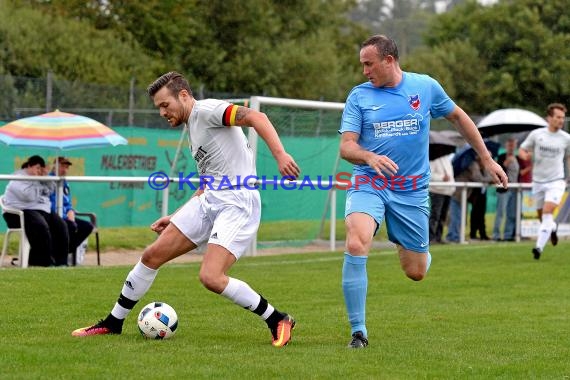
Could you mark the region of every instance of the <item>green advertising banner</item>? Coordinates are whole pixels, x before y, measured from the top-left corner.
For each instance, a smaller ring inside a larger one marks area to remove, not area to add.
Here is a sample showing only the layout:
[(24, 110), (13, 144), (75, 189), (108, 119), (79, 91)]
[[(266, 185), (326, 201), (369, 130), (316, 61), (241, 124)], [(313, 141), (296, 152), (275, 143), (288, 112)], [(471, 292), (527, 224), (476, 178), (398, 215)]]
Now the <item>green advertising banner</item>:
[[(57, 155), (65, 155), (72, 163), (68, 176), (106, 176), (145, 177), (160, 171), (169, 175), (181, 134), (181, 129), (164, 130), (133, 127), (119, 127), (114, 130), (129, 140), (129, 144), (125, 146), (65, 151), (61, 152), (42, 149), (24, 149), (0, 145), (0, 174), (13, 174), (29, 156), (39, 154), (52, 166)], [(268, 185), (261, 189), (262, 205), (262, 220), (320, 220), (323, 215), (329, 191), (317, 188), (317, 178), (322, 184), (321, 188), (326, 188), (330, 177), (334, 178), (333, 172), (337, 158), (339, 141), (337, 137), (283, 137), (282, 141), (290, 154), (294, 157), (301, 168), (303, 178), (311, 178), (311, 185), (297, 186), (283, 189), (281, 185)], [(85, 212), (95, 212), (98, 216), (98, 222), (101, 227), (128, 226), (147, 226), (161, 216), (163, 191), (154, 190), (145, 182), (138, 183), (113, 181), (109, 182), (70, 182), (72, 201), (77, 210)], [(276, 164), (264, 142), (260, 140), (258, 146), (257, 164), (258, 176), (281, 181)], [(187, 183), (171, 183), (168, 189), (169, 212), (173, 212), (188, 200), (194, 191)], [(174, 170), (175, 176), (185, 177), (196, 171), (195, 163), (189, 152), (187, 140), (185, 139)], [(337, 191), (337, 215), (342, 218), (344, 206), (344, 191)], [(350, 172), (350, 165), (340, 159), (338, 171)], [(0, 194), (4, 192), (8, 181), (0, 181)], [(5, 223), (1, 222), (0, 229), (5, 230)]]
[[(40, 154), (51, 167), (58, 154), (67, 156), (73, 164), (68, 172), (68, 176), (121, 176), (130, 177), (139, 176), (148, 177), (152, 172), (161, 171), (168, 173), (178, 144), (181, 131), (168, 131), (131, 127), (115, 128), (115, 130), (129, 141), (129, 145), (123, 146), (57, 152), (52, 150), (38, 149), (26, 149), (0, 146), (0, 153), (3, 158), (0, 164), (0, 173), (11, 174), (31, 155)], [(162, 194), (149, 188), (148, 183), (94, 182), (70, 182), (73, 203), (78, 210), (97, 213), (100, 226), (130, 226), (147, 225), (160, 216)], [(182, 171), (192, 171), (194, 167), (187, 149), (183, 149), (176, 168)], [(172, 208), (176, 209), (191, 192), (182, 190), (169, 199)], [(3, 194), (7, 182), (3, 181), (0, 185), (0, 190)]]

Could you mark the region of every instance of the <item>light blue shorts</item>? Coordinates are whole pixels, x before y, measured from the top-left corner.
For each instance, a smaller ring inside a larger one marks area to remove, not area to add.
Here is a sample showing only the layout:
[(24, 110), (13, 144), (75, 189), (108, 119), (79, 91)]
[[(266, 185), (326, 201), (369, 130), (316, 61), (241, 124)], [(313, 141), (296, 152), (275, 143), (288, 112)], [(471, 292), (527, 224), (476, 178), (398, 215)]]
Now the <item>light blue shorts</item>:
[(375, 189), (369, 184), (359, 185), (358, 191), (353, 187), (347, 190), (347, 194), (345, 210), (345, 217), (354, 212), (366, 213), (374, 218), (377, 224), (376, 233), (385, 218), (389, 241), (399, 245), (408, 250), (424, 253), (429, 251), (429, 217), (430, 213), (428, 189), (419, 189), (407, 191), (395, 191), (387, 189)]

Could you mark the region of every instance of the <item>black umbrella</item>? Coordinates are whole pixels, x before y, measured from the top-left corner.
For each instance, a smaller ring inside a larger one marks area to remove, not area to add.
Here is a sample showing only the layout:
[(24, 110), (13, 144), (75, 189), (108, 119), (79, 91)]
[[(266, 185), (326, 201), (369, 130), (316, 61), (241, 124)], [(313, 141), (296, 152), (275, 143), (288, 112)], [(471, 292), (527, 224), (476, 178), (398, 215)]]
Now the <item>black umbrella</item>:
[(429, 131), (429, 159), (430, 161), (455, 152), (458, 146), (458, 144), (450, 137), (443, 133), (445, 131)]
[[(470, 145), (466, 145), (458, 151), (455, 155), (452, 160), (452, 164), (454, 172), (454, 176), (458, 177), (457, 176), (468, 168), (475, 159), (477, 155), (474, 149)], [(500, 143), (494, 141), (488, 140), (484, 140), (485, 144), (488, 150), (490, 151), (492, 156), (494, 157), (498, 156), (498, 152), (500, 148)]]
[(477, 125), (480, 132), (483, 137), (487, 137), (499, 134), (508, 133), (515, 133), (527, 131), (543, 127), (547, 127), (548, 125), (545, 119), (534, 113), (523, 109), (509, 108), (494, 111), (482, 119)]

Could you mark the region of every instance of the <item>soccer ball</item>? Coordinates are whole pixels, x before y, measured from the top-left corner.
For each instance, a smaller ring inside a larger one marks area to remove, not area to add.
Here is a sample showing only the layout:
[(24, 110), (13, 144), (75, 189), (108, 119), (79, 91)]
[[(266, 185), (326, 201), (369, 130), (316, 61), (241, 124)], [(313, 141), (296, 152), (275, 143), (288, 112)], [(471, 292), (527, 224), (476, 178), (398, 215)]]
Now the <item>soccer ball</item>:
[(139, 330), (142, 336), (148, 339), (166, 339), (171, 337), (174, 335), (178, 325), (178, 319), (176, 311), (169, 305), (163, 302), (152, 302), (142, 308), (137, 320)]

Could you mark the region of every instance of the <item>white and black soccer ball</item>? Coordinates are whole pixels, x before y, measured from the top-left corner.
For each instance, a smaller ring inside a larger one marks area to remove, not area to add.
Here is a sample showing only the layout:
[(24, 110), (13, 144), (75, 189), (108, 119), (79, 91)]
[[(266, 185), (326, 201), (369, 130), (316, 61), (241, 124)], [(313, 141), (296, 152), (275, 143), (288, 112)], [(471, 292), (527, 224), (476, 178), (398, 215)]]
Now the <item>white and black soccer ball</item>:
[(139, 330), (143, 337), (150, 339), (166, 339), (173, 336), (178, 326), (178, 319), (176, 311), (169, 305), (163, 302), (152, 302), (142, 308), (137, 320)]

